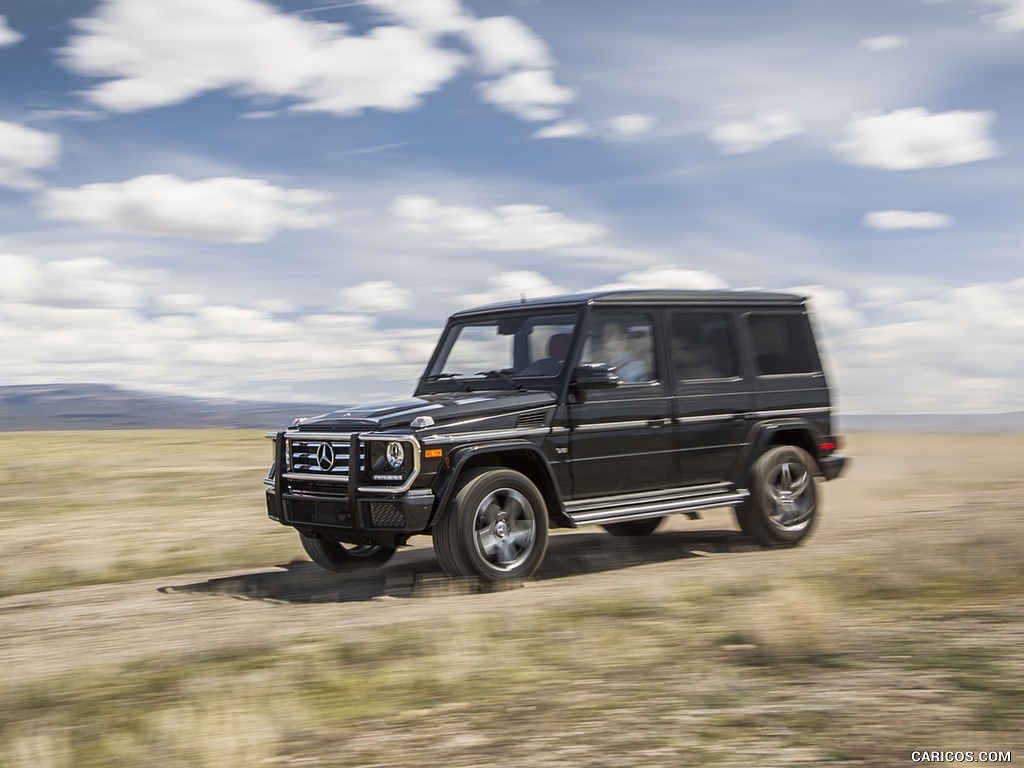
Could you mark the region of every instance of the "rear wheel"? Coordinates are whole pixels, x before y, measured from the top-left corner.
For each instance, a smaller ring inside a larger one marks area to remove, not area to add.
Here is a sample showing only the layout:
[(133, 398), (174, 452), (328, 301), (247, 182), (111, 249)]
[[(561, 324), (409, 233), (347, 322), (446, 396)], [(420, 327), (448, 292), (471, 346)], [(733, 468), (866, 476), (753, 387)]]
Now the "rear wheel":
[(310, 537), (300, 534), (300, 542), (307, 555), (319, 566), (329, 571), (341, 572), (361, 568), (381, 567), (395, 554), (396, 548), (372, 544), (349, 544)]
[(461, 480), (452, 502), (444, 512), (434, 531), (434, 544), (439, 563), (448, 574), (455, 577), (476, 577), (485, 582), (497, 582), (530, 576), (538, 569), (545, 555), (548, 538), (547, 510), (542, 496), (534, 484), (520, 472), (501, 468), (486, 468), (471, 471)]
[(638, 520), (633, 520), (601, 525), (606, 531), (614, 536), (627, 537), (634, 537), (650, 535), (658, 528), (664, 519), (663, 517), (655, 517)]
[(793, 545), (799, 543), (810, 533), (817, 521), (817, 503), (813, 461), (806, 451), (796, 446), (783, 445), (770, 448), (754, 462), (750, 473), (751, 495), (736, 511), (736, 516), (742, 530), (762, 543), (770, 545)]

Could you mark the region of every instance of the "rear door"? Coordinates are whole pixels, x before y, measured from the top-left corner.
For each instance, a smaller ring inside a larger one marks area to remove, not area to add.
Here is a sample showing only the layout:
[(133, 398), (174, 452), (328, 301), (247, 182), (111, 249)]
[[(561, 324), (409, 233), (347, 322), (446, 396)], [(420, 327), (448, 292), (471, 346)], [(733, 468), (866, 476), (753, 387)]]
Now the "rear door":
[(737, 339), (736, 312), (728, 308), (681, 308), (668, 310), (668, 338), (674, 421), (674, 447), (677, 458), (677, 485), (697, 486), (728, 481), (747, 442), (752, 404), (749, 381), (745, 378)]
[(569, 408), (574, 496), (579, 499), (668, 488), (676, 484), (673, 471), (673, 438), (671, 426), (671, 406), (663, 363), (658, 356), (660, 330), (657, 311), (606, 309), (596, 311), (591, 315), (581, 363), (605, 363), (615, 367), (623, 381), (616, 388), (587, 390), (581, 402), (573, 402)]
[(745, 314), (743, 321), (754, 367), (755, 410), (759, 419), (798, 417), (819, 424), (823, 433), (828, 431), (829, 392), (807, 315), (801, 307), (753, 311)]

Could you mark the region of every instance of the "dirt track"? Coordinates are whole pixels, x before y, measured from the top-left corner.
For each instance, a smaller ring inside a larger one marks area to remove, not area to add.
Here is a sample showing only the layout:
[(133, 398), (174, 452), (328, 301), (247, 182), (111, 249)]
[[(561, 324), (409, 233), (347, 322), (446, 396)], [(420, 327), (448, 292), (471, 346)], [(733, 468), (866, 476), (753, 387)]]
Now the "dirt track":
[[(730, 510), (713, 511), (702, 522), (675, 517), (653, 536), (642, 540), (616, 539), (595, 528), (553, 535), (546, 563), (535, 580), (522, 588), (484, 595), (444, 580), (426, 538), (399, 552), (385, 569), (344, 578), (320, 570), (297, 554), (295, 562), (240, 572), (214, 572), (23, 595), (0, 600), (0, 656), (8, 683), (15, 684), (96, 664), (116, 663), (155, 656), (185, 656), (237, 645), (248, 638), (255, 644), (274, 644), (310, 630), (343, 632), (347, 627), (370, 627), (447, 615), (500, 613), (527, 606), (576, 603), (614, 591), (656, 584), (667, 575), (700, 578), (723, 572), (783, 573), (852, 554), (877, 552), (902, 541), (912, 548), (927, 539), (963, 535), (967, 522), (987, 500), (1006, 509), (1021, 507), (1024, 496), (1019, 439), (1015, 455), (990, 456), (965, 449), (963, 441), (936, 442), (929, 453), (903, 452), (897, 435), (875, 442), (886, 450), (870, 455), (856, 455), (850, 475), (821, 487), (825, 512), (820, 526), (804, 546), (790, 550), (765, 550), (744, 541), (737, 533)], [(929, 440), (917, 437), (914, 443), (923, 447)]]

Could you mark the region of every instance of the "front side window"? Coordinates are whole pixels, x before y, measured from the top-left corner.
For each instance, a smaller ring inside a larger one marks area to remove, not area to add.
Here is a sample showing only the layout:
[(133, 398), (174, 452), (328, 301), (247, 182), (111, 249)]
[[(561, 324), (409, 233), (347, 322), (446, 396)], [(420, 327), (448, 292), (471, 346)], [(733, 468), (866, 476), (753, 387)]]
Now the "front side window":
[(603, 363), (612, 367), (624, 383), (650, 382), (656, 379), (657, 373), (655, 365), (653, 324), (650, 316), (645, 314), (601, 312), (595, 313), (589, 334), (585, 343), (581, 362), (585, 364)]
[(820, 371), (820, 364), (805, 315), (795, 312), (785, 313), (753, 313), (748, 316), (747, 321), (753, 343), (755, 358), (760, 375), (766, 376), (773, 375), (805, 374)]
[(506, 317), (466, 322), (450, 326), (441, 342), (441, 351), (427, 374), (427, 381), (481, 378), (494, 378), (514, 381), (520, 378), (534, 377), (551, 378), (561, 374), (569, 351), (576, 320), (575, 315), (515, 315)]

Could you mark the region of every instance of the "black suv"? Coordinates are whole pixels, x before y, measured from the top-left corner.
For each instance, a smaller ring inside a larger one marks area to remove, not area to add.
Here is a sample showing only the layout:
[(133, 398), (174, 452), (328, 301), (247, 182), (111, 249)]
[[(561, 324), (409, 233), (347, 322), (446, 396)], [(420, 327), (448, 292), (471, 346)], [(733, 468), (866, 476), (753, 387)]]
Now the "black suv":
[(638, 536), (652, 533), (667, 514), (733, 506), (742, 531), (765, 545), (794, 545), (810, 534), (818, 515), (815, 478), (836, 479), (845, 465), (832, 432), (829, 391), (808, 318), (805, 299), (793, 295), (753, 292), (631, 291), (545, 298), (467, 310), (452, 315), (411, 400), (346, 409), (295, 422), (288, 430), (267, 435), (275, 442), (275, 461), (265, 482), (269, 517), (298, 530), (304, 550), (319, 566), (336, 571), (384, 562), (414, 534), (432, 535), (437, 558), (448, 575), (494, 581), (529, 576), (545, 557), (549, 528), (600, 525), (614, 535)]

